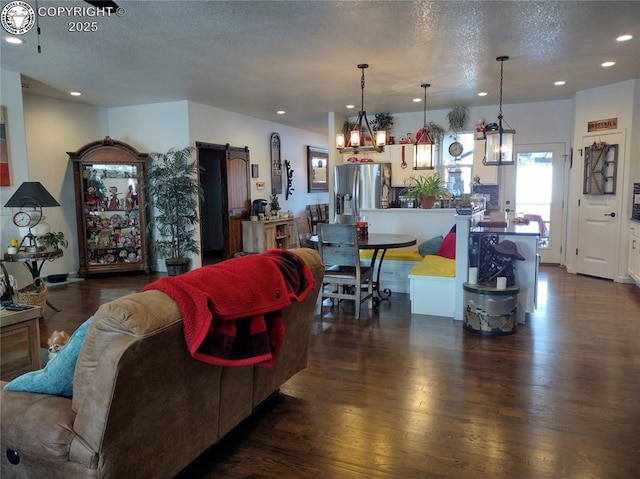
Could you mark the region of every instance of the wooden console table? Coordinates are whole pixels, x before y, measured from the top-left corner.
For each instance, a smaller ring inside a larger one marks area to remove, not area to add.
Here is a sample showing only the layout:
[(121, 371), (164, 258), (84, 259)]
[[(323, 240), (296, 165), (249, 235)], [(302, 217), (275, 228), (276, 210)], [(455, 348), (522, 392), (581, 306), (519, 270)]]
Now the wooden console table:
[(1, 372), (0, 379), (7, 381), (29, 371), (40, 369), (41, 365), (40, 358), (40, 336), (39, 327), (40, 307), (31, 307), (22, 311), (11, 311), (4, 309), (0, 310), (0, 368)]

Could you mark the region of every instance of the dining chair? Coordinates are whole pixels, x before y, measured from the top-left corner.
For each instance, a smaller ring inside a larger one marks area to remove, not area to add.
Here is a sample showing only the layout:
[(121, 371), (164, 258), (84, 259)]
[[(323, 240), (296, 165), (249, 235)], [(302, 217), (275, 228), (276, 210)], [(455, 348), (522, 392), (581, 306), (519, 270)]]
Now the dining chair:
[(294, 222), (296, 245), (298, 247), (304, 247), (315, 248), (315, 245), (309, 241), (312, 235), (311, 230), (310, 222), (309, 218), (305, 216), (306, 217), (299, 217), (295, 218)]
[[(325, 268), (325, 273), (322, 290), (320, 295), (321, 307), (320, 315), (323, 316), (323, 301), (329, 297), (334, 305), (336, 301), (350, 300), (355, 302), (355, 317), (360, 319), (361, 304), (367, 300), (369, 309), (373, 309), (373, 268), (361, 265), (355, 224), (339, 224), (319, 223), (318, 228), (318, 249)], [(366, 289), (362, 288), (366, 285)]]
[(312, 233), (317, 234), (317, 224), (321, 222), (319, 209), (317, 204), (307, 204), (306, 207), (306, 212), (311, 224), (311, 229)]

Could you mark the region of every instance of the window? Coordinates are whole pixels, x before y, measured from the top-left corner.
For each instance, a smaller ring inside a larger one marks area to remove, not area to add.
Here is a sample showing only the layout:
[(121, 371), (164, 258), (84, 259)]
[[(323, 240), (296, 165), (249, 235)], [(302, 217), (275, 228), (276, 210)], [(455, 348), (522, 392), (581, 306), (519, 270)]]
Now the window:
[[(441, 163), (442, 173), (448, 188), (452, 195), (456, 197), (466, 193), (471, 193), (473, 158), (473, 151), (475, 142), (474, 133), (462, 133), (457, 135), (453, 134), (445, 135), (442, 144), (442, 161)], [(449, 148), (453, 142), (458, 142), (462, 144), (463, 150), (462, 154), (457, 157), (450, 156)]]

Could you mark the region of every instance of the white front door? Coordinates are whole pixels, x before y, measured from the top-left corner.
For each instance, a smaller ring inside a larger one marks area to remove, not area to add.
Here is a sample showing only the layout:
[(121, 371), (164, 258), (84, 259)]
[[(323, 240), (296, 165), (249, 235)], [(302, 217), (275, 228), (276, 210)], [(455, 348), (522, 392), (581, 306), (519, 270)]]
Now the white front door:
[[(617, 166), (623, 165), (622, 156), (624, 149), (622, 132), (582, 137), (582, 154), (580, 164), (573, 165), (582, 169), (581, 195), (579, 201), (579, 213), (577, 239), (578, 246), (576, 271), (579, 273), (609, 279), (615, 279), (615, 267), (618, 256), (618, 239), (620, 224), (621, 198), (619, 192), (622, 188), (620, 168), (616, 171), (617, 178), (606, 178), (610, 176), (615, 176), (612, 161), (617, 161)], [(608, 146), (617, 145), (617, 158), (613, 158), (616, 151), (612, 148), (594, 151), (590, 156), (590, 163), (585, 165), (587, 149), (597, 142), (604, 142)], [(617, 183), (614, 194), (610, 193), (614, 190), (613, 182)]]
[(565, 197), (567, 191), (568, 165), (565, 142), (548, 144), (516, 145), (514, 149), (515, 165), (502, 167), (501, 196), (503, 209), (514, 212), (510, 217), (526, 218), (531, 223), (538, 224), (540, 233), (539, 242), (539, 251), (541, 263), (564, 264), (564, 239), (566, 235), (565, 227), (566, 223)]

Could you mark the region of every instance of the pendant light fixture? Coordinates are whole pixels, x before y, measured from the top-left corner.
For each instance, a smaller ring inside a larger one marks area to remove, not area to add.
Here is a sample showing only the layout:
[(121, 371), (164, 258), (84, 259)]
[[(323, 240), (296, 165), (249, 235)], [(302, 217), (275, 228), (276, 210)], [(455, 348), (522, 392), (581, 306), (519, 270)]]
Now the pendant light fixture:
[(504, 62), (508, 60), (509, 56), (500, 56), (495, 59), (500, 62), (501, 66), (500, 75), (500, 98), (498, 122), (490, 124), (486, 126), (486, 146), (485, 157), (483, 161), (484, 165), (493, 165), (497, 166), (514, 164), (513, 157), (515, 129), (504, 129), (503, 124), (502, 104), (503, 90), (503, 68)]
[(366, 115), (364, 107), (365, 70), (370, 65), (366, 64), (358, 64), (357, 67), (362, 70), (361, 79), (361, 106), (355, 126), (349, 133), (349, 139), (345, 138), (345, 133), (338, 134), (336, 138), (336, 146), (341, 153), (348, 152), (358, 153), (360, 151), (371, 151), (382, 152), (386, 143), (386, 131), (377, 131), (375, 136)]
[(416, 170), (433, 170), (434, 146), (432, 138), (430, 137), (427, 125), (427, 107), (426, 103), (427, 97), (427, 88), (431, 86), (429, 83), (424, 83), (420, 85), (424, 90), (424, 109), (423, 128), (418, 131), (415, 146), (414, 164), (413, 169)]

